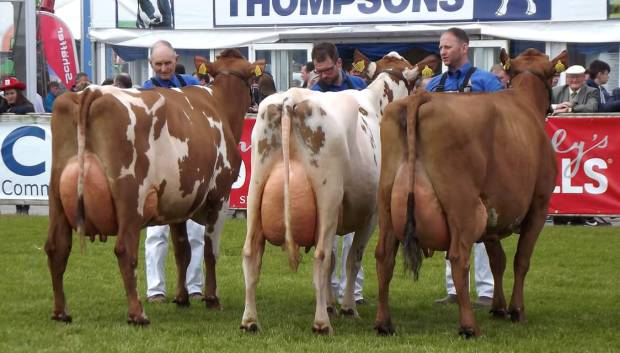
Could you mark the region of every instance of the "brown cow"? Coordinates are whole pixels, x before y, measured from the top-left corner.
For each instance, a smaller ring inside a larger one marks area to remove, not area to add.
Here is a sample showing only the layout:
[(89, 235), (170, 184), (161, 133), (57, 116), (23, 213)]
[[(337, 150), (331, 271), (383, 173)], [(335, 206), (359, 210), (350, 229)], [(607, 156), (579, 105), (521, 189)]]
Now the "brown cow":
[(128, 300), (128, 322), (142, 325), (150, 323), (135, 292), (140, 228), (154, 224), (170, 224), (178, 272), (176, 302), (180, 305), (189, 305), (185, 281), (186, 269), (191, 257), (184, 221), (189, 218), (206, 225), (205, 244), (206, 282), (205, 296), (208, 306), (217, 307), (219, 303), (216, 295), (215, 264), (218, 253), (219, 236), (231, 186), (238, 174), (241, 159), (237, 147), (250, 99), (248, 79), (262, 70), (264, 63), (250, 64), (237, 50), (225, 50), (213, 64), (204, 62), (207, 71), (216, 78), (211, 87), (190, 86), (179, 89), (124, 90), (110, 86), (90, 86), (82, 93), (68, 93), (60, 97), (54, 106), (52, 125), (53, 142), (52, 149), (53, 161), (50, 184), (50, 222), (48, 238), (45, 246), (54, 292), (54, 306), (52, 319), (68, 322), (72, 320), (67, 312), (63, 286), (63, 278), (72, 242), (72, 230), (77, 228), (93, 239), (98, 233), (104, 241), (107, 235), (118, 234), (115, 249)]
[[(445, 250), (450, 261), (460, 309), (460, 334), (467, 337), (480, 335), (470, 303), (468, 287), (469, 254), (473, 243), (483, 241), (488, 253), (495, 284), (492, 312), (495, 317), (511, 317), (513, 321), (524, 322), (523, 286), (533, 249), (546, 217), (548, 203), (554, 187), (556, 172), (554, 152), (544, 131), (544, 120), (549, 104), (549, 90), (556, 63), (567, 58), (565, 51), (553, 61), (535, 49), (529, 49), (512, 61), (502, 49), (501, 59), (512, 78), (512, 89), (494, 93), (453, 94), (449, 93), (420, 93), (390, 104), (381, 123), (382, 165), (379, 186), (379, 216), (380, 238), (376, 249), (377, 271), (379, 283), (379, 301), (375, 327), (380, 334), (393, 334), (388, 304), (388, 292), (399, 240), (403, 243), (406, 263), (417, 278), (423, 252), (428, 255), (431, 250)], [(502, 280), (505, 267), (505, 255), (499, 240), (512, 233), (520, 233), (514, 264), (515, 280), (509, 310), (504, 297)]]

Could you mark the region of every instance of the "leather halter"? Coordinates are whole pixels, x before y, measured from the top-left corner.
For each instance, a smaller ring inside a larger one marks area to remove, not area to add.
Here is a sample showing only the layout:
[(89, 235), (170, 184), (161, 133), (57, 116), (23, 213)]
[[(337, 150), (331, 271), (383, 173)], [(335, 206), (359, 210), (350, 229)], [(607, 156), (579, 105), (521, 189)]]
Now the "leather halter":
[(246, 79), (240, 72), (232, 70), (221, 70), (223, 71), (219, 71), (215, 76), (216, 77), (221, 74), (230, 75), (234, 76), (242, 80), (248, 89), (250, 89), (250, 85), (248, 81), (250, 79)]
[(390, 69), (384, 69), (377, 73), (375, 77), (376, 77), (380, 74), (385, 72), (391, 75), (395, 78), (404, 82), (406, 87), (409, 93), (412, 89), (411, 85), (409, 82), (404, 76), (402, 72), (402, 71), (397, 70), (389, 68)]

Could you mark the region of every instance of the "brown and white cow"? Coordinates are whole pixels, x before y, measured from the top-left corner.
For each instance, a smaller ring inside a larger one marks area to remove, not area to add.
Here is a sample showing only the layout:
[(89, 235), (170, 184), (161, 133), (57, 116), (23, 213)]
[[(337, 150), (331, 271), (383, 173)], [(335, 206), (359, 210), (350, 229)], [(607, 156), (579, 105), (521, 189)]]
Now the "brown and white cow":
[(283, 245), (287, 250), (291, 267), (295, 270), (299, 262), (299, 246), (309, 248), (315, 245), (313, 280), (316, 292), (316, 309), (313, 330), (320, 333), (332, 333), (328, 312), (334, 312), (335, 300), (329, 284), (329, 276), (334, 265), (331, 248), (333, 236), (356, 232), (347, 262), (347, 284), (342, 306), (343, 313), (357, 316), (353, 294), (353, 286), (367, 241), (376, 224), (376, 202), (380, 163), (379, 122), (385, 108), (390, 101), (408, 96), (409, 81), (415, 78), (419, 70), (393, 51), (377, 62), (370, 63), (367, 58), (363, 70), (371, 77), (377, 76), (367, 89), (325, 93), (296, 88), (270, 96), (261, 103), (252, 135), (252, 173), (248, 197), (248, 224), (246, 240), (243, 250), (243, 265), (246, 289), (246, 299), (241, 328), (250, 331), (259, 330), (256, 306), (256, 289), (266, 240), (275, 245)]
[(189, 218), (206, 225), (205, 244), (206, 282), (205, 296), (208, 306), (217, 307), (219, 303), (216, 293), (215, 264), (218, 253), (219, 239), (231, 185), (237, 176), (241, 160), (237, 148), (250, 99), (248, 79), (262, 70), (264, 63), (250, 64), (237, 50), (225, 50), (213, 64), (197, 60), (216, 79), (211, 87), (190, 86), (180, 89), (122, 90), (112, 86), (89, 86), (84, 92), (61, 95), (54, 106), (52, 125), (53, 142), (52, 149), (53, 161), (50, 184), (50, 221), (48, 238), (45, 246), (54, 292), (54, 306), (52, 319), (69, 322), (71, 318), (67, 312), (63, 286), (63, 277), (72, 243), (72, 229), (78, 228), (93, 240), (98, 233), (104, 241), (107, 235), (118, 235), (114, 250), (117, 257), (128, 300), (128, 322), (142, 325), (149, 323), (136, 292), (136, 276), (140, 229), (151, 224), (170, 224), (178, 272), (176, 303), (189, 306), (185, 277), (191, 255), (184, 222)]
[[(379, 222), (380, 238), (376, 248), (377, 272), (379, 283), (379, 301), (375, 327), (380, 334), (393, 334), (393, 329), (388, 304), (388, 291), (399, 241), (403, 243), (406, 262), (417, 277), (423, 253), (427, 254), (433, 250), (445, 250), (450, 261), (460, 309), (460, 334), (467, 337), (480, 335), (469, 298), (468, 281), (470, 250), (474, 242), (484, 242), (489, 258), (495, 284), (491, 314), (521, 322), (525, 320), (523, 287), (534, 246), (545, 221), (548, 204), (555, 184), (556, 168), (554, 153), (544, 129), (544, 120), (549, 104), (550, 83), (557, 62), (567, 60), (566, 52), (551, 61), (547, 56), (534, 49), (528, 49), (512, 61), (503, 50), (500, 57), (511, 77), (511, 89), (495, 93), (421, 93), (389, 105), (381, 123), (382, 164), (379, 188)], [(513, 233), (520, 234), (514, 262), (515, 279), (511, 301), (508, 309), (503, 292), (503, 276), (506, 260), (499, 240)]]

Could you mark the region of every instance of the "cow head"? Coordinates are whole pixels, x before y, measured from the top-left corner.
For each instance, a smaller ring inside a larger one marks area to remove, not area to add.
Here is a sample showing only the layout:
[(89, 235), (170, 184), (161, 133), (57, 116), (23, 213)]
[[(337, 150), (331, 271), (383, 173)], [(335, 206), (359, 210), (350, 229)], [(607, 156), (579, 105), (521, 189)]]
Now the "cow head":
[(414, 80), (417, 75), (417, 71), (414, 66), (409, 63), (406, 59), (396, 52), (392, 51), (379, 60), (375, 62), (370, 61), (363, 53), (356, 49), (354, 53), (353, 70), (358, 72), (370, 80), (374, 80), (381, 72), (388, 71), (397, 71), (402, 73), (404, 78), (408, 81)]
[(219, 73), (226, 73), (235, 75), (241, 78), (247, 82), (253, 77), (257, 76), (261, 76), (265, 68), (265, 61), (262, 59), (252, 63), (248, 62), (242, 54), (237, 49), (226, 49), (219, 54), (215, 62), (210, 62), (205, 58), (201, 56), (195, 56), (194, 61), (197, 73), (203, 75), (208, 74), (216, 78)]
[(547, 87), (551, 87), (551, 80), (555, 74), (564, 70), (567, 65), (568, 53), (564, 50), (555, 58), (549, 61), (549, 57), (536, 49), (529, 48), (512, 60), (503, 48), (500, 53), (500, 60), (511, 79), (511, 80), (520, 74), (526, 72), (532, 73), (541, 79), (545, 83)]

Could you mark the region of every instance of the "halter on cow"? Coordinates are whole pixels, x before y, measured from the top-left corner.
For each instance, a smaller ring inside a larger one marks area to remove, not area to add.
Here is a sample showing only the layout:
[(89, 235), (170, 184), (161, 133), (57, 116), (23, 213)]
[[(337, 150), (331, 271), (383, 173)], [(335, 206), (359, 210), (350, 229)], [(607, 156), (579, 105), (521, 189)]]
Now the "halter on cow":
[[(270, 96), (261, 102), (252, 136), (252, 173), (248, 197), (248, 226), (246, 240), (243, 250), (243, 265), (246, 288), (246, 301), (241, 328), (248, 331), (259, 330), (255, 294), (266, 240), (275, 245), (281, 245), (286, 249), (291, 267), (296, 270), (300, 260), (298, 247), (315, 247), (313, 277), (316, 294), (316, 308), (313, 331), (320, 333), (333, 332), (328, 313), (335, 313), (335, 300), (329, 284), (329, 276), (335, 263), (331, 257), (332, 240), (335, 235), (356, 232), (347, 262), (347, 285), (341, 309), (344, 314), (357, 316), (353, 294), (353, 282), (360, 267), (364, 249), (376, 223), (376, 193), (380, 166), (379, 123), (384, 110), (389, 102), (409, 95), (407, 81), (415, 79), (420, 69), (411, 65), (397, 53), (392, 52), (374, 64), (365, 58), (364, 71), (371, 77), (377, 75), (375, 81), (362, 91), (350, 90), (324, 93), (296, 88)], [(402, 73), (399, 77), (382, 71), (389, 68)]]
[[(520, 322), (525, 321), (523, 285), (535, 244), (546, 218), (548, 204), (555, 184), (556, 170), (554, 153), (544, 130), (544, 121), (549, 102), (548, 89), (557, 61), (566, 61), (566, 51), (550, 62), (547, 56), (534, 49), (529, 49), (511, 61), (503, 49), (500, 58), (511, 77), (512, 89), (494, 93), (419, 93), (389, 105), (381, 123), (382, 161), (379, 189), (379, 221), (380, 237), (376, 250), (379, 300), (375, 327), (380, 334), (394, 333), (388, 303), (388, 292), (399, 242), (403, 244), (406, 265), (413, 270), (416, 279), (422, 260), (422, 253), (429, 255), (433, 250), (445, 250), (450, 261), (460, 310), (460, 334), (467, 337), (480, 335), (470, 303), (468, 286), (469, 254), (473, 243), (483, 241), (489, 257), (495, 285), (491, 312), (494, 316)], [(515, 261), (515, 279), (512, 297), (508, 309), (503, 292), (503, 274), (505, 267), (505, 255), (499, 240), (513, 233), (520, 233)]]
[(184, 222), (189, 218), (206, 226), (205, 241), (206, 284), (205, 297), (207, 307), (219, 307), (219, 301), (216, 295), (215, 264), (219, 249), (219, 240), (230, 189), (237, 176), (241, 160), (237, 147), (242, 131), (246, 111), (250, 103), (248, 79), (261, 69), (265, 62), (250, 64), (237, 50), (225, 50), (213, 64), (199, 59), (196, 67), (200, 64), (216, 79), (211, 87), (190, 86), (179, 89), (122, 90), (112, 86), (90, 86), (82, 93), (68, 93), (60, 96), (54, 106), (52, 125), (52, 167), (50, 185), (50, 223), (46, 249), (54, 292), (54, 306), (52, 319), (68, 322), (72, 320), (67, 312), (63, 286), (63, 278), (72, 242), (72, 229), (78, 229), (93, 240), (98, 233), (103, 241), (107, 235), (118, 235), (114, 249), (123, 279), (128, 301), (128, 322), (142, 325), (150, 323), (138, 298), (136, 278), (140, 229), (152, 224), (170, 224), (178, 272), (176, 302), (180, 306), (190, 305), (184, 279), (191, 255)]

